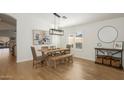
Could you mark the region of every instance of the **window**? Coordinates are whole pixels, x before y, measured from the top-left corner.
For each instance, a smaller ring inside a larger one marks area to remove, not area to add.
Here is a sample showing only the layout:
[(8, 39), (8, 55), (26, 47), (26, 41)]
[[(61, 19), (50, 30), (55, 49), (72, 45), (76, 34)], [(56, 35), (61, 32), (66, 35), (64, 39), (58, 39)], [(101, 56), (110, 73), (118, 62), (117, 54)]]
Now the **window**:
[(83, 33), (81, 32), (77, 32), (75, 38), (75, 48), (78, 49), (82, 49), (83, 47)]
[(84, 40), (83, 35), (85, 35), (81, 32), (78, 32), (74, 34), (69, 34), (68, 40), (68, 44), (69, 44), (73, 45), (75, 49), (82, 49), (83, 47), (83, 38)]
[(70, 34), (68, 38), (68, 44), (74, 44), (75, 41), (74, 36), (75, 35)]

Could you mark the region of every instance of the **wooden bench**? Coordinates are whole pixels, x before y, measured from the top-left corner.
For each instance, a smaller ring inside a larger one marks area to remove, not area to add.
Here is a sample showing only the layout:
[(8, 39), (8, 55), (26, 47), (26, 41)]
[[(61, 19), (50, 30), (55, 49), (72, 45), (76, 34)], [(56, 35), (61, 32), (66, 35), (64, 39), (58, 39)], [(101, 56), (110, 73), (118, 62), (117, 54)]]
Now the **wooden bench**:
[(73, 55), (71, 54), (64, 54), (66, 55), (53, 56), (49, 57), (49, 61), (52, 61), (54, 64), (54, 68), (56, 68), (56, 63), (61, 61), (68, 62), (72, 62), (73, 64)]

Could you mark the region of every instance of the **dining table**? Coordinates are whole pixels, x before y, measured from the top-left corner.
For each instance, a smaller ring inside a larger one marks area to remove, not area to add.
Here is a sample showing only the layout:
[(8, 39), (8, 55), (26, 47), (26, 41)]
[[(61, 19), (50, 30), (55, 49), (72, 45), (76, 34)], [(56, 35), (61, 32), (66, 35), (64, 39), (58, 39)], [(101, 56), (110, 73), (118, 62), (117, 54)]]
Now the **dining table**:
[(68, 48), (56, 48), (54, 49), (38, 49), (38, 51), (42, 53), (42, 55), (46, 56), (48, 58), (46, 60), (47, 66), (50, 66), (52, 61), (54, 65), (54, 68), (56, 68), (56, 64), (58, 64), (55, 62), (61, 62), (62, 60), (65, 61), (65, 58), (67, 62), (67, 58), (69, 62), (72, 58), (72, 55), (71, 54), (67, 54), (66, 51), (70, 51), (70, 49)]
[(46, 55), (56, 53), (64, 53), (64, 51), (70, 51), (70, 49), (68, 48), (58, 48), (54, 49), (47, 49), (41, 50), (43, 49), (38, 49), (38, 51), (39, 51)]

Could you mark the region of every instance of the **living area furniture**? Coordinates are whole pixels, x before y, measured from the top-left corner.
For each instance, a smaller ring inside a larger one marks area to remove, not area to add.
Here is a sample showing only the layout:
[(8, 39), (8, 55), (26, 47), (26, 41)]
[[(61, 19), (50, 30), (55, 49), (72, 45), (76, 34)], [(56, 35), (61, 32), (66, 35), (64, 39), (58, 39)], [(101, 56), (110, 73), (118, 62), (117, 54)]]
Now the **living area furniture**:
[(60, 53), (64, 51), (69, 51), (71, 49), (65, 48), (59, 48), (55, 49), (51, 49), (45, 50), (38, 49), (38, 51), (42, 52), (46, 55), (50, 53), (60, 52)]
[(70, 48), (69, 49), (73, 48), (73, 44), (66, 44), (66, 48)]
[(43, 65), (41, 64), (46, 61), (46, 56), (45, 55), (39, 56), (37, 56), (35, 49), (35, 47), (31, 47), (31, 49), (33, 57), (33, 66), (34, 68), (35, 64), (37, 69), (37, 65), (39, 64)]
[(55, 56), (51, 56), (49, 57), (49, 61), (50, 61), (54, 63), (54, 68), (56, 68), (57, 61), (58, 62), (62, 61), (67, 62), (72, 62), (73, 64), (73, 58), (72, 54), (66, 54), (64, 55)]
[(48, 50), (48, 46), (42, 46), (41, 49), (44, 50)]
[[(73, 59), (72, 54), (68, 53), (66, 53), (66, 51), (70, 51), (70, 49), (66, 48), (58, 48), (54, 49), (49, 49), (45, 50), (39, 49), (36, 51), (42, 52), (43, 55), (47, 56), (48, 62), (50, 62), (54, 63), (54, 68), (56, 68), (56, 63), (61, 62), (59, 61), (64, 61), (65, 62), (66, 61), (71, 62), (69, 61), (73, 62)], [(57, 56), (56, 54), (57, 52)], [(48, 63), (47, 65), (49, 65)], [(58, 53), (59, 53), (59, 54), (58, 55)]]
[(50, 46), (50, 49), (56, 49), (56, 46)]
[(124, 68), (122, 67), (123, 57), (123, 49), (118, 49), (104, 48), (95, 48), (95, 63), (102, 64), (114, 67), (119, 68)]

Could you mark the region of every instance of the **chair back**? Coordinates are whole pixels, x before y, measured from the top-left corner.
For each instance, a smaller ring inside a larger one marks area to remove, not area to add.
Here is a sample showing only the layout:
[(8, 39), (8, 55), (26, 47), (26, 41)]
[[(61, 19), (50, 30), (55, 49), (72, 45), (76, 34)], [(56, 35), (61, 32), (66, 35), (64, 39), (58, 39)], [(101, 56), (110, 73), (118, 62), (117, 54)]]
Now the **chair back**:
[(31, 47), (31, 49), (34, 61), (36, 58), (37, 60), (36, 50), (35, 52), (35, 47)]
[(44, 50), (48, 50), (48, 46), (42, 46), (41, 49)]
[(50, 46), (50, 49), (56, 49), (56, 46)]
[(70, 48), (69, 50), (65, 50), (65, 54), (70, 54)]
[(71, 48), (74, 46), (71, 44), (67, 44), (66, 47), (67, 48), (69, 49), (65, 51), (65, 54), (70, 54)]
[(66, 47), (67, 48), (71, 49), (73, 46), (72, 44), (67, 44)]

